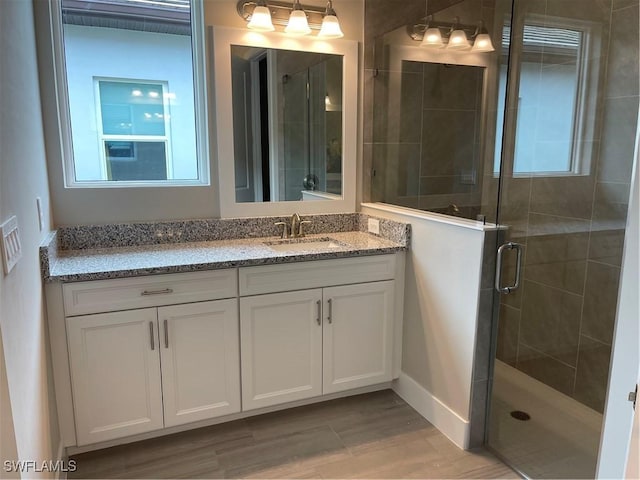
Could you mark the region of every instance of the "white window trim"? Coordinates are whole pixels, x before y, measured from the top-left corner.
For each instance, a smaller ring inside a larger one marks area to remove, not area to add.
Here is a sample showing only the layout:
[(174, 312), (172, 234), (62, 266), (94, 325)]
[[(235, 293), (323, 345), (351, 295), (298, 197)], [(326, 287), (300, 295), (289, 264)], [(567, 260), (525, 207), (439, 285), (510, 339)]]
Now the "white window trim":
[[(597, 119), (595, 112), (597, 108), (595, 96), (589, 93), (597, 90), (598, 75), (589, 75), (591, 69), (595, 66), (599, 69), (599, 61), (594, 53), (595, 45), (594, 38), (602, 38), (601, 31), (596, 24), (587, 21), (553, 17), (540, 15), (528, 15), (526, 19), (527, 24), (545, 27), (574, 29), (581, 32), (583, 36), (583, 41), (577, 57), (577, 70), (578, 84), (576, 90), (576, 94), (572, 133), (572, 142), (570, 154), (570, 169), (561, 171), (515, 171), (515, 156), (507, 163), (505, 173), (515, 178), (546, 177), (563, 177), (586, 176), (590, 175), (594, 154), (593, 150), (587, 155), (583, 155), (585, 139), (593, 136)], [(499, 171), (494, 171), (493, 175), (496, 179), (500, 175)], [(586, 119), (591, 116), (591, 126)], [(593, 140), (591, 149), (595, 148)]]
[(209, 126), (207, 110), (208, 105), (206, 83), (206, 71), (204, 15), (203, 0), (191, 0), (191, 37), (193, 76), (196, 146), (196, 154), (198, 178), (191, 180), (107, 181), (109, 180), (77, 181), (74, 162), (68, 87), (65, 63), (62, 10), (61, 0), (49, 0), (50, 6), (51, 37), (53, 49), (53, 63), (57, 110), (64, 181), (64, 187), (71, 189), (116, 188), (175, 187), (211, 186), (209, 162)]
[[(162, 182), (174, 180), (172, 146), (171, 140), (170, 107), (168, 96), (169, 89), (167, 81), (161, 81), (104, 77), (103, 77), (94, 77), (94, 94), (96, 117), (96, 121), (98, 136), (98, 144), (101, 160), (100, 168), (103, 181), (113, 181), (107, 179), (107, 161), (105, 149), (105, 142), (110, 141), (137, 142), (163, 142), (165, 147), (165, 164), (167, 180), (161, 180)], [(162, 91), (164, 123), (165, 135), (124, 135), (104, 134), (103, 129), (104, 127), (102, 119), (102, 105), (100, 93), (100, 82), (125, 83), (135, 83), (160, 87)]]

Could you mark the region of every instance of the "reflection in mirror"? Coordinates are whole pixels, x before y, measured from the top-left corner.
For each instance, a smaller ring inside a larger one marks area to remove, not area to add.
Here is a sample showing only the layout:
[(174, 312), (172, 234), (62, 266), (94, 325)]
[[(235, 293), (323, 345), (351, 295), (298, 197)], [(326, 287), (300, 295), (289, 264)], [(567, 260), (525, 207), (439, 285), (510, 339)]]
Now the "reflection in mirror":
[(342, 86), (343, 56), (325, 54), (231, 45), (233, 121), (236, 202), (264, 202), (335, 199), (342, 196)]
[(388, 145), (374, 145), (373, 165), (375, 172), (372, 194), (374, 201), (474, 219), (481, 213), (483, 141), (482, 129), (484, 80), (486, 67), (469, 65), (401, 60), (400, 71), (382, 73), (375, 80), (382, 88), (375, 91), (376, 103), (389, 105), (396, 117), (386, 125), (376, 118), (374, 129), (374, 140)]

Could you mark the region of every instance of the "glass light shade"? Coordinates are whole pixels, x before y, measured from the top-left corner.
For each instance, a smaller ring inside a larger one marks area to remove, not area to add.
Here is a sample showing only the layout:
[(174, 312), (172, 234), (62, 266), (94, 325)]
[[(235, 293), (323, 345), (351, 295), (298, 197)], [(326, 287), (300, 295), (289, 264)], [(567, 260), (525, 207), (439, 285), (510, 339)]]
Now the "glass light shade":
[(320, 38), (340, 38), (344, 36), (339, 23), (338, 18), (334, 15), (326, 15), (323, 19), (321, 29), (317, 36)]
[(461, 29), (457, 29), (452, 32), (449, 38), (449, 41), (447, 45), (448, 49), (462, 50), (466, 50), (471, 49), (465, 32)]
[(482, 33), (477, 35), (472, 50), (474, 52), (491, 52), (495, 50), (492, 44), (490, 36), (486, 33)]
[(306, 35), (312, 32), (308, 24), (306, 13), (302, 10), (293, 10), (290, 15), (285, 31), (286, 33), (294, 35)]
[(435, 27), (431, 27), (426, 30), (422, 41), (420, 45), (424, 47), (437, 48), (442, 48), (444, 45), (441, 33), (439, 28)]
[(273, 31), (276, 29), (273, 25), (270, 12), (267, 6), (256, 6), (252, 14), (251, 19), (247, 26), (250, 29), (258, 31)]

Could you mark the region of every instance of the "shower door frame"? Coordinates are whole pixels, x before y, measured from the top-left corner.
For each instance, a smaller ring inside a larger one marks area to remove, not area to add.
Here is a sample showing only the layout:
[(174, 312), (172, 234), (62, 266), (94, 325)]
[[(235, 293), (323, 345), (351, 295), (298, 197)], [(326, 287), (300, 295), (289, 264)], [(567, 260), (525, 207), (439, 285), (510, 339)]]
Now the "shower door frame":
[[(596, 478), (624, 478), (628, 461), (638, 460), (638, 454), (630, 451), (635, 412), (628, 396), (640, 382), (640, 356), (638, 348), (640, 308), (637, 296), (639, 272), (639, 251), (638, 241), (640, 210), (639, 202), (640, 126), (640, 111), (636, 128), (636, 136), (629, 206), (627, 214), (618, 298), (610, 365), (599, 448), (597, 453)], [(520, 68), (513, 68), (522, 58), (522, 46), (514, 41), (514, 24), (524, 26), (524, 13), (518, 19), (517, 0), (511, 0), (511, 35), (508, 60), (505, 107), (496, 217), (499, 223), (502, 203), (502, 184), (506, 168), (512, 174), (515, 148), (518, 109), (511, 106), (518, 93), (520, 84)], [(499, 317), (499, 296), (494, 301), (494, 320), (491, 347), (489, 392), (488, 390), (485, 442), (488, 447), (492, 394), (497, 346), (497, 324)], [(495, 453), (508, 463), (509, 459), (489, 447)], [(497, 240), (496, 249), (504, 242)]]

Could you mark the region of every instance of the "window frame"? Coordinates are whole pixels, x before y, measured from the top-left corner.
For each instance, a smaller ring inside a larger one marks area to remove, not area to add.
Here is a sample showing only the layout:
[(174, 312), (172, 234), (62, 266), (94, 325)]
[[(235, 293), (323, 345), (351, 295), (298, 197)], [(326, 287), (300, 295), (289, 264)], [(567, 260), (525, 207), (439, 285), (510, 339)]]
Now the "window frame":
[[(577, 80), (575, 99), (575, 106), (572, 124), (570, 159), (570, 168), (562, 171), (515, 171), (515, 151), (504, 167), (504, 173), (515, 178), (546, 177), (566, 177), (587, 176), (591, 174), (594, 157), (597, 153), (594, 149), (594, 133), (597, 129), (598, 118), (595, 113), (598, 108), (596, 96), (592, 92), (597, 92), (602, 61), (596, 53), (599, 48), (598, 40), (602, 39), (601, 28), (593, 22), (533, 14), (528, 14), (522, 25), (535, 25), (533, 26), (576, 30), (580, 32), (583, 40), (578, 51), (576, 66)], [(517, 130), (520, 117), (517, 107), (514, 129), (516, 128), (514, 143), (517, 139)], [(591, 151), (585, 155), (585, 143), (591, 143)], [(493, 175), (496, 179), (500, 174), (500, 169), (496, 171), (494, 162)], [(498, 69), (498, 77), (502, 75), (501, 69)], [(524, 57), (524, 52), (520, 52), (520, 56)]]
[[(101, 171), (102, 181), (114, 182), (107, 178), (108, 167), (107, 163), (106, 146), (106, 142), (110, 141), (127, 142), (163, 142), (165, 150), (165, 158), (166, 180), (155, 180), (164, 182), (173, 180), (173, 169), (170, 116), (170, 106), (167, 95), (169, 90), (167, 81), (140, 80), (124, 78), (102, 77), (93, 77), (94, 85), (94, 93), (96, 120), (98, 135), (98, 145), (101, 159), (101, 163), (100, 167)], [(105, 134), (102, 113), (102, 104), (100, 90), (100, 82), (122, 83), (126, 84), (133, 83), (159, 87), (162, 91), (163, 118), (165, 135), (127, 135)]]
[[(191, 0), (190, 18), (191, 28), (192, 73), (193, 83), (197, 173), (198, 179), (183, 180), (170, 179), (164, 180), (127, 181), (105, 180), (77, 181), (73, 147), (69, 95), (67, 77), (64, 38), (64, 28), (62, 14), (62, 0), (49, 0), (51, 7), (50, 14), (52, 47), (57, 109), (57, 121), (59, 128), (63, 176), (65, 189), (125, 188), (153, 188), (176, 187), (211, 186), (209, 143), (208, 104), (207, 99), (205, 41), (203, 0)], [(99, 154), (104, 157), (102, 147)]]

